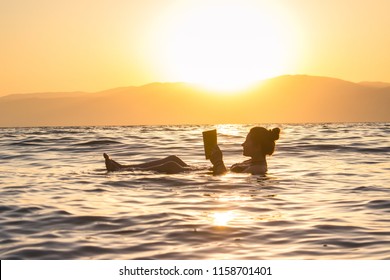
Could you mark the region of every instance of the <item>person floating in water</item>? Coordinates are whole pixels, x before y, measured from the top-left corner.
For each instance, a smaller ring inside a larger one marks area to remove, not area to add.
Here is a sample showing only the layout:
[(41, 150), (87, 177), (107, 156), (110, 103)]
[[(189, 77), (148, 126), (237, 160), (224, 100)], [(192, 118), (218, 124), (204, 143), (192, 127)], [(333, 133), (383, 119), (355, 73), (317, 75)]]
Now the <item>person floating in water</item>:
[[(254, 175), (264, 175), (267, 171), (267, 166), (266, 155), (272, 155), (275, 149), (275, 141), (279, 139), (280, 130), (278, 127), (271, 130), (261, 127), (253, 127), (248, 134), (245, 141), (242, 145), (243, 149), (243, 155), (251, 158), (243, 162), (234, 164), (230, 167), (230, 171), (240, 173), (250, 173)], [(113, 160), (104, 152), (105, 163), (107, 171), (142, 170), (147, 170), (171, 174), (179, 173), (185, 171), (194, 170), (177, 156), (169, 156), (162, 159), (135, 165), (123, 165)], [(210, 161), (213, 165), (212, 170), (214, 175), (220, 175), (226, 173), (228, 170), (224, 164), (222, 150), (216, 145), (210, 157)]]

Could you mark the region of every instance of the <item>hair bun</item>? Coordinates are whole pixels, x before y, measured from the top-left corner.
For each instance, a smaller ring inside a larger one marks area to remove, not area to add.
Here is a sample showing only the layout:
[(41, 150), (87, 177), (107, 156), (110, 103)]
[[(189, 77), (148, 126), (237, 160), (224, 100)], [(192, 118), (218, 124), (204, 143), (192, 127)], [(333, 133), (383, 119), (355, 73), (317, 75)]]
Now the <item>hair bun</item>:
[(278, 128), (272, 128), (274, 129), (270, 130), (271, 136), (271, 138), (275, 141), (279, 139), (280, 129)]

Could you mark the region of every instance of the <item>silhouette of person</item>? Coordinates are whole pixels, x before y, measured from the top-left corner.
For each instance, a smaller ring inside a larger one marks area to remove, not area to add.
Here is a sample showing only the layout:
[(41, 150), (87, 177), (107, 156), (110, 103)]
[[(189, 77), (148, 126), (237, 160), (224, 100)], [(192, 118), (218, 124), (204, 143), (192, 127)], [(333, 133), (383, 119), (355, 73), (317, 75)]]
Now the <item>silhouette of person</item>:
[[(251, 158), (243, 162), (234, 164), (230, 167), (230, 171), (240, 173), (250, 173), (256, 175), (264, 175), (267, 171), (267, 166), (266, 155), (272, 155), (275, 149), (275, 141), (279, 139), (280, 129), (276, 128), (269, 130), (263, 127), (253, 127), (248, 134), (245, 141), (242, 145), (243, 149), (243, 155)], [(180, 173), (180, 172), (193, 170), (193, 168), (187, 164), (178, 157), (173, 155), (162, 159), (134, 165), (123, 165), (113, 160), (104, 152), (105, 163), (107, 171), (136, 170), (147, 170), (171, 174)], [(210, 157), (210, 161), (213, 165), (212, 170), (214, 175), (218, 175), (226, 173), (228, 170), (225, 165), (223, 159), (223, 155), (218, 145), (216, 145)]]

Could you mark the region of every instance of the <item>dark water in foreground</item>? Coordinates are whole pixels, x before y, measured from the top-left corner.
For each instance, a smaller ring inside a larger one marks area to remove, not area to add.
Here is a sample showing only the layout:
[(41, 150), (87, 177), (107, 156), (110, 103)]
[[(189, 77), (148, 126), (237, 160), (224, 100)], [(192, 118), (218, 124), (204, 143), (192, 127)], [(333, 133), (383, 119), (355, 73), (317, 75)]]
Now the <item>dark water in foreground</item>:
[(189, 164), (208, 167), (209, 163), (204, 159), (201, 132), (214, 127), (218, 129), (219, 142), (227, 165), (244, 160), (240, 145), (252, 125), (113, 127), (0, 128), (0, 259), (390, 259), (390, 123), (342, 124), (280, 125), (282, 134), (273, 157), (269, 158), (269, 172), (265, 177), (242, 174), (230, 174), (214, 177), (203, 171), (170, 175), (136, 171), (108, 173), (104, 170), (103, 152), (107, 152), (117, 161), (138, 163), (176, 154)]

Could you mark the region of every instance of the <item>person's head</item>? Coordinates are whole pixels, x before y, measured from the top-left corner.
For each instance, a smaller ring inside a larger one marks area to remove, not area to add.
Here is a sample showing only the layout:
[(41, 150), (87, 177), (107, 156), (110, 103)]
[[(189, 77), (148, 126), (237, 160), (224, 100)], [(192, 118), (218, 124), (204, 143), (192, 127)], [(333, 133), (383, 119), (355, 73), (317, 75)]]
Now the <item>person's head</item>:
[(242, 145), (243, 147), (243, 155), (253, 157), (259, 156), (272, 155), (275, 149), (275, 141), (279, 139), (280, 130), (279, 128), (275, 128), (271, 130), (268, 130), (262, 127), (253, 127), (248, 134), (245, 141)]

